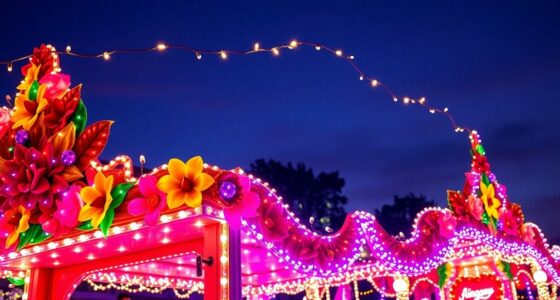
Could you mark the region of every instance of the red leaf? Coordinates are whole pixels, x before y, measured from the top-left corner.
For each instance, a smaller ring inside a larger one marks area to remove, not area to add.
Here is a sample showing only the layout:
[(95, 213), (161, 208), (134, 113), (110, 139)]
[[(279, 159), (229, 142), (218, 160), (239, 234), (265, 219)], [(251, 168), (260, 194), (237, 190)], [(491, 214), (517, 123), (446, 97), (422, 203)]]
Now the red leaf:
[(455, 191), (448, 190), (447, 192), (448, 196), (448, 201), (450, 209), (457, 215), (459, 216), (463, 216), (467, 214), (468, 212), (468, 206), (465, 198), (459, 192)]
[(103, 150), (108, 140), (111, 125), (113, 124), (113, 121), (99, 121), (87, 127), (78, 138), (73, 149), (77, 157), (77, 161), (76, 165), (82, 172), (89, 166), (91, 161), (97, 158)]

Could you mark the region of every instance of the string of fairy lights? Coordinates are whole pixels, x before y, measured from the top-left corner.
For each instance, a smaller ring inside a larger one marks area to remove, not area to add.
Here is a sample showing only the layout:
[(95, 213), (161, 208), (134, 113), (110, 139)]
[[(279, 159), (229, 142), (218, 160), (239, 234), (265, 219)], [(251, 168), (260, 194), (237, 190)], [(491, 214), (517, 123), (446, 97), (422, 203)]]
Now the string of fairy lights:
[[(440, 108), (430, 105), (425, 97), (418, 97), (402, 96), (397, 94), (384, 83), (377, 78), (366, 73), (356, 62), (355, 56), (347, 53), (342, 50), (322, 44), (323, 43), (293, 40), (286, 44), (281, 44), (271, 47), (264, 47), (259, 43), (255, 43), (252, 48), (244, 50), (221, 49), (217, 50), (212, 50), (197, 48), (183, 44), (175, 44), (159, 43), (152, 47), (144, 48), (129, 48), (105, 50), (97, 53), (90, 54), (74, 51), (71, 46), (67, 46), (65, 51), (57, 51), (54, 47), (50, 47), (54, 53), (78, 58), (89, 59), (95, 59), (109, 61), (113, 57), (119, 55), (138, 54), (167, 51), (173, 49), (183, 51), (192, 54), (197, 60), (201, 60), (204, 56), (216, 56), (223, 60), (227, 60), (231, 56), (246, 56), (261, 53), (269, 53), (275, 56), (279, 56), (282, 51), (306, 47), (315, 49), (318, 52), (323, 52), (342, 60), (349, 64), (358, 76), (356, 77), (372, 88), (380, 89), (388, 95), (394, 102), (406, 105), (415, 105), (421, 107), (428, 113), (441, 115), (447, 118), (456, 133), (470, 132), (469, 128), (459, 125), (447, 107)], [(32, 54), (0, 61), (0, 65), (6, 66), (8, 73), (12, 71), (15, 64), (20, 63), (30, 58)]]

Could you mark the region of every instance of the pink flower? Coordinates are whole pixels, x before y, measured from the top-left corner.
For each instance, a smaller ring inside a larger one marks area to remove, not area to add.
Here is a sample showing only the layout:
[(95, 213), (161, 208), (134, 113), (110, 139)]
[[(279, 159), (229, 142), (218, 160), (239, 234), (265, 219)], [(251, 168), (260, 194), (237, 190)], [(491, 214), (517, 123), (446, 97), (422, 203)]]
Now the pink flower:
[(475, 219), (480, 221), (484, 212), (484, 208), (482, 203), (481, 200), (473, 195), (469, 195), (467, 202), (468, 201), (469, 210), (471, 214)]
[(70, 85), (70, 76), (62, 73), (56, 74), (47, 74), (38, 82), (41, 84), (45, 84), (47, 87), (44, 97), (48, 100), (58, 99), (64, 95), (68, 89)]
[(534, 230), (529, 226), (525, 225), (524, 224), (522, 228), (523, 240), (527, 243), (533, 245), (535, 244), (535, 235), (536, 237)]
[(136, 198), (130, 201), (128, 205), (128, 213), (135, 216), (141, 215), (145, 215), (144, 221), (146, 225), (151, 226), (157, 225), (159, 218), (161, 212), (166, 205), (166, 195), (157, 188), (158, 179), (154, 176), (149, 175), (142, 177), (139, 181), (139, 190), (143, 197)]
[(266, 198), (258, 209), (259, 217), (258, 219), (261, 230), (266, 239), (275, 241), (284, 239), (288, 234), (288, 227), (285, 218), (282, 205), (278, 203), (271, 202)]
[(81, 187), (77, 185), (73, 185), (67, 190), (61, 193), (61, 198), (56, 200), (56, 204), (57, 208), (51, 219), (43, 223), (42, 227), (44, 231), (55, 236), (57, 236), (67, 232), (78, 225), (78, 218), (83, 202), (80, 197), (80, 193)]
[(4, 134), (8, 131), (11, 126), (9, 120), (10, 122), (10, 110), (6, 107), (1, 107), (0, 110), (0, 138), (4, 136)]
[(452, 237), (454, 234), (457, 223), (457, 221), (450, 211), (445, 211), (442, 216), (438, 219), (439, 231), (441, 236), (448, 238)]
[(239, 228), (241, 218), (248, 219), (257, 216), (257, 209), (260, 204), (260, 199), (257, 193), (251, 192), (251, 182), (249, 178), (244, 176), (239, 176), (232, 173), (225, 173), (219, 177), (217, 186), (219, 194), (225, 205), (223, 209), (225, 218), (228, 222), (228, 224), (234, 228)]
[(508, 211), (502, 211), (500, 215), (499, 221), (503, 224), (503, 231), (507, 234), (511, 235), (516, 236), (519, 234), (518, 228), (516, 220), (511, 211), (507, 210)]

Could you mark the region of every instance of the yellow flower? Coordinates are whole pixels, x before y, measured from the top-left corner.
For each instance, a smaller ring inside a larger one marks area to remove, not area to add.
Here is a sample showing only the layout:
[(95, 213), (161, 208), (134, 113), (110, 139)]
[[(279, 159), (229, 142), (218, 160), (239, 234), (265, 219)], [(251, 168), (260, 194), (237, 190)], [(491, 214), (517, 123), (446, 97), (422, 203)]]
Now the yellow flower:
[(499, 213), (498, 209), (501, 205), (500, 200), (495, 197), (495, 191), (494, 187), (491, 183), (487, 186), (481, 182), (480, 186), (480, 190), (482, 194), (481, 199), (484, 205), (487, 214), (495, 219), (499, 219)]
[(78, 219), (82, 222), (90, 220), (92, 227), (97, 228), (104, 218), (107, 211), (113, 200), (111, 193), (114, 179), (112, 175), (105, 178), (104, 173), (98, 172), (94, 179), (94, 185), (85, 187), (80, 191), (80, 195), (85, 204), (81, 209)]
[(23, 91), (27, 94), (29, 89), (32, 85), (34, 81), (38, 80), (38, 75), (40, 70), (40, 66), (36, 66), (32, 63), (27, 72), (25, 77), (17, 87), (18, 91)]
[(161, 191), (167, 194), (167, 203), (170, 208), (175, 208), (185, 204), (190, 207), (197, 207), (201, 205), (202, 199), (202, 191), (206, 190), (214, 183), (214, 179), (209, 175), (203, 172), (203, 160), (199, 155), (190, 159), (185, 163), (178, 159), (171, 159), (168, 164), (168, 170), (169, 174), (160, 178), (157, 184), (157, 188)]
[(17, 224), (14, 224), (15, 230), (9, 234), (6, 240), (6, 248), (7, 248), (14, 244), (18, 239), (20, 234), (28, 230), (29, 226), (28, 221), (30, 217), (30, 211), (21, 205), (5, 214), (10, 216), (4, 216), (7, 218), (12, 220)]
[(44, 96), (46, 89), (46, 85), (41, 85), (38, 89), (36, 101), (27, 100), (27, 95), (21, 94), (16, 97), (15, 104), (15, 111), (10, 119), (14, 123), (12, 127), (13, 129), (17, 128), (21, 126), (26, 130), (30, 130), (35, 123), (37, 119), (39, 114), (47, 107), (48, 101)]

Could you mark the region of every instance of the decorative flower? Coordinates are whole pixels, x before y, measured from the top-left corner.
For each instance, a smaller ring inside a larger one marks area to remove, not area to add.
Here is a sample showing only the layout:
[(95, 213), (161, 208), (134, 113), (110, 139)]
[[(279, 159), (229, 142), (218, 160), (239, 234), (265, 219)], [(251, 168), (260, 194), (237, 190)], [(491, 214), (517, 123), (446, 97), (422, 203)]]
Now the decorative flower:
[(26, 209), (21, 205), (3, 212), (0, 216), (0, 234), (2, 238), (6, 238), (6, 248), (8, 248), (14, 244), (18, 239), (20, 234), (28, 230), (29, 226), (28, 222), (30, 217), (30, 211)]
[(24, 75), (25, 76), (21, 83), (17, 86), (17, 89), (26, 93), (30, 88), (33, 84), (34, 82), (38, 80), (39, 71), (40, 67), (31, 63), (27, 65), (22, 68), (22, 75)]
[(479, 221), (482, 219), (482, 215), (484, 211), (484, 208), (482, 203), (480, 199), (473, 195), (470, 195), (467, 200), (470, 214), (477, 220)]
[(445, 211), (442, 216), (438, 219), (439, 231), (441, 236), (448, 238), (452, 237), (454, 234), (457, 223), (457, 221), (450, 211)]
[(20, 94), (15, 101), (15, 111), (10, 119), (14, 123), (12, 127), (14, 129), (22, 126), (26, 130), (30, 130), (35, 123), (40, 113), (46, 108), (48, 104), (48, 100), (44, 96), (46, 89), (46, 85), (41, 85), (38, 90), (37, 95), (36, 101), (28, 100), (24, 94)]
[(80, 191), (81, 187), (77, 185), (72, 185), (72, 186), (62, 193), (61, 192), (60, 199), (56, 199), (56, 210), (55, 210), (52, 218), (42, 224), (42, 229), (51, 235), (58, 236), (69, 231), (78, 225), (78, 219), (83, 203), (82, 199), (80, 197)]
[(229, 224), (235, 228), (239, 228), (241, 217), (248, 219), (256, 216), (258, 207), (260, 203), (260, 199), (257, 193), (251, 192), (251, 180), (245, 176), (240, 176), (233, 173), (228, 172), (221, 174), (217, 181), (218, 196), (224, 203), (223, 209), (225, 217)]
[(147, 175), (139, 179), (139, 189), (142, 197), (136, 198), (130, 201), (128, 205), (128, 212), (132, 215), (136, 216), (141, 215), (145, 215), (144, 221), (146, 225), (151, 226), (157, 225), (160, 213), (166, 204), (166, 195), (157, 189), (157, 179), (155, 176)]
[(480, 197), (484, 205), (487, 214), (495, 219), (499, 218), (499, 209), (501, 204), (499, 199), (495, 198), (495, 192), (493, 184), (487, 185), (481, 182), (480, 187), (481, 197)]
[(31, 62), (23, 67), (22, 68), (22, 74), (25, 75), (28, 73), (28, 69), (32, 66), (40, 66), (40, 70), (36, 76), (40, 79), (47, 74), (53, 73), (58, 71), (60, 65), (56, 54), (56, 50), (53, 46), (43, 44), (39, 47), (34, 49), (33, 54), (30, 59)]
[(167, 194), (167, 203), (170, 209), (176, 208), (184, 204), (190, 207), (200, 207), (202, 200), (202, 192), (209, 188), (214, 183), (214, 179), (209, 175), (203, 172), (203, 160), (199, 155), (190, 159), (185, 163), (178, 159), (171, 159), (168, 164), (168, 170), (169, 174), (160, 178), (157, 184), (157, 188), (161, 191)]
[(489, 172), (490, 170), (490, 165), (486, 157), (477, 153), (476, 153), (473, 158), (472, 167), (476, 172), (482, 173)]
[(10, 114), (10, 110), (6, 107), (1, 107), (0, 110), (0, 138), (4, 136), (5, 133), (9, 130), (10, 126), (10, 118), (11, 118)]
[(44, 122), (46, 127), (54, 132), (60, 131), (63, 127), (67, 125), (70, 118), (76, 110), (80, 102), (81, 92), (81, 85), (80, 85), (73, 88), (64, 94), (61, 98), (57, 98), (50, 101), (48, 106), (45, 110), (45, 115)]
[(58, 73), (60, 74), (47, 74), (38, 82), (42, 85), (46, 86), (45, 98), (49, 100), (54, 100), (59, 98), (63, 96), (67, 91), (70, 85), (70, 76), (66, 74)]
[(259, 215), (258, 220), (261, 230), (266, 238), (273, 241), (277, 240), (281, 240), (285, 238), (288, 234), (288, 226), (286, 226), (286, 221), (283, 212), (283, 207), (278, 203), (274, 203), (267, 199), (265, 199), (261, 205), (257, 210)]
[(45, 151), (40, 151), (34, 148), (26, 148), (18, 143), (15, 148), (13, 159), (4, 162), (4, 170), (2, 174), (3, 181), (1, 187), (1, 193), (7, 197), (12, 205), (22, 205), (27, 209), (33, 209), (39, 202), (39, 208), (44, 211), (49, 210), (53, 203), (53, 195), (66, 189), (68, 184), (64, 177), (64, 166), (57, 160), (53, 158), (47, 146)]
[(510, 235), (517, 236), (519, 233), (518, 229), (518, 225), (511, 211), (507, 210), (505, 210), (501, 212), (499, 220), (501, 223), (503, 227), (503, 229), (502, 229), (505, 233)]
[(78, 219), (82, 222), (90, 220), (93, 228), (97, 228), (103, 219), (113, 199), (111, 193), (114, 181), (113, 176), (105, 177), (104, 173), (98, 172), (95, 176), (93, 186), (88, 186), (81, 189), (80, 195), (85, 204), (80, 211)]
[(522, 232), (523, 240), (527, 243), (533, 245), (535, 244), (535, 233), (532, 227), (525, 224), (522, 227)]

